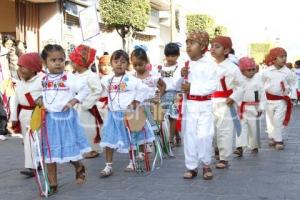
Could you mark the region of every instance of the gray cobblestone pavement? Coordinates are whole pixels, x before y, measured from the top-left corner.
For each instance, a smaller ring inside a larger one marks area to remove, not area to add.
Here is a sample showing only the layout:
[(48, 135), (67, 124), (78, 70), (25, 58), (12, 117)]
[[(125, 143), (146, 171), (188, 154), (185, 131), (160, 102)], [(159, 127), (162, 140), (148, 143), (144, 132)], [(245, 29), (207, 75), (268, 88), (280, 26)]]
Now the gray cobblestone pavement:
[[(175, 151), (176, 158), (165, 160), (161, 168), (150, 174), (139, 175), (134, 173), (126, 173), (122, 171), (128, 163), (127, 155), (115, 154), (114, 165), (114, 174), (111, 178), (101, 179), (98, 176), (99, 172), (104, 166), (104, 158), (102, 154), (100, 158), (84, 161), (87, 167), (87, 182), (80, 186), (75, 184), (75, 175), (73, 167), (69, 165), (59, 165), (58, 170), (59, 192), (48, 199), (77, 200), (82, 199), (91, 200), (95, 199), (102, 200), (132, 200), (136, 199), (143, 200), (149, 199), (154, 200), (164, 199), (181, 200), (185, 199), (190, 200), (283, 200), (300, 200), (300, 107), (296, 107), (290, 126), (286, 129), (285, 140), (286, 147), (284, 151), (277, 151), (268, 147), (265, 133), (262, 134), (262, 148), (258, 155), (252, 155), (249, 151), (245, 153), (243, 158), (233, 158), (228, 169), (223, 170), (213, 169), (215, 177), (212, 181), (203, 181), (201, 175), (192, 180), (185, 180), (181, 177), (185, 169), (184, 162), (183, 147), (179, 147)], [(0, 141), (0, 200), (30, 200), (41, 199), (38, 195), (37, 189), (34, 179), (27, 179), (18, 173), (22, 169), (23, 163), (23, 156), (21, 140), (19, 139), (10, 137), (7, 141)]]

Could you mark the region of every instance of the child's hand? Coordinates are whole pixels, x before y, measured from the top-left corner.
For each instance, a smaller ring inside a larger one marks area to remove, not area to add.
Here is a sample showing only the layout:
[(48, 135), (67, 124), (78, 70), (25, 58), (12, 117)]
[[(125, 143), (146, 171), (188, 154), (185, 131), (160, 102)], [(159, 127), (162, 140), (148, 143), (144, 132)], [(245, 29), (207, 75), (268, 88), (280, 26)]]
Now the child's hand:
[(182, 83), (181, 87), (181, 91), (184, 93), (189, 93), (190, 89), (190, 83), (186, 82), (184, 83)]
[(227, 98), (225, 102), (228, 106), (232, 106), (234, 102), (234, 100), (230, 98)]
[(188, 68), (187, 67), (183, 67), (181, 70), (181, 76), (183, 77), (187, 77), (188, 75)]
[(80, 102), (76, 99), (74, 98), (68, 102), (63, 108), (62, 110), (63, 112), (66, 111), (71, 108), (76, 104)]
[(166, 83), (161, 79), (159, 79), (157, 83), (157, 87), (159, 90), (160, 96), (161, 96), (165, 93), (166, 87)]
[(139, 106), (140, 102), (135, 100), (134, 99), (130, 105), (129, 104), (129, 109), (133, 109), (134, 110)]
[(40, 107), (44, 106), (43, 105), (43, 99), (41, 95), (35, 102), (36, 105)]

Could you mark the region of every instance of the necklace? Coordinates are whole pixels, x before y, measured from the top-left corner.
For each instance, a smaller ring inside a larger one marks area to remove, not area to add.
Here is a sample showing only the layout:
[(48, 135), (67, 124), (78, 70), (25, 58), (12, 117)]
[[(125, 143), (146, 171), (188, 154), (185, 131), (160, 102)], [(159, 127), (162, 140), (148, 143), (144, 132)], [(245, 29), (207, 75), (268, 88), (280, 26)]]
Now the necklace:
[[(120, 80), (116, 89), (116, 93), (114, 97), (112, 99), (111, 94), (112, 85), (113, 79), (116, 77), (114, 76), (112, 77), (109, 83), (109, 89), (108, 93), (111, 105), (112, 107), (112, 102), (114, 101), (117, 96), (119, 96), (120, 88), (120, 86), (122, 82), (124, 75), (125, 74), (123, 74)], [(119, 103), (119, 100), (118, 101)], [(120, 108), (120, 105), (119, 106)]]
[(173, 77), (174, 74), (178, 67), (178, 66), (177, 64), (174, 70), (167, 71), (161, 70), (161, 76), (167, 78)]
[[(50, 104), (54, 104), (53, 103), (56, 98), (58, 94), (58, 89), (59, 91), (60, 84), (63, 80), (64, 76), (64, 73), (60, 74), (54, 76), (51, 76), (51, 74), (47, 74), (45, 78), (46, 79), (45, 82), (45, 87), (48, 87), (49, 81), (49, 77), (52, 78), (60, 77), (59, 78), (59, 79), (57, 83), (56, 82), (56, 87), (54, 87), (55, 91), (55, 94), (53, 98), (49, 101), (47, 97), (47, 90), (45, 93), (45, 99), (46, 103), (52, 105)], [(53, 83), (52, 83), (53, 85), (55, 84)]]

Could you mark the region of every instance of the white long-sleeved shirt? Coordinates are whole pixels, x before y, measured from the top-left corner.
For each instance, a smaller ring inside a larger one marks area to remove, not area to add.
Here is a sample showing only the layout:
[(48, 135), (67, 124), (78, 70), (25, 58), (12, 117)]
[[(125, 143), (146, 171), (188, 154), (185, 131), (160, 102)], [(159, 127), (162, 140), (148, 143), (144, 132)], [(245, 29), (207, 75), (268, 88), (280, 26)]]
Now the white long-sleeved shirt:
[(181, 76), (181, 68), (184, 67), (184, 64), (178, 63), (172, 66), (158, 65), (152, 70), (154, 74), (159, 73), (160, 73), (163, 81), (165, 82), (166, 86), (166, 91), (179, 91), (177, 87), (176, 82)]
[(26, 97), (25, 94), (29, 92), (32, 97), (34, 101), (35, 100), (42, 95), (42, 86), (41, 82), (42, 80), (42, 76), (38, 75), (36, 75), (29, 80), (27, 81), (21, 80), (16, 83), (15, 95), (14, 100), (12, 107), (11, 117), (11, 121), (15, 121), (19, 120), (17, 118), (18, 113), (17, 112), (17, 107), (18, 105), (31, 106)]
[[(257, 73), (251, 78), (250, 79), (244, 76), (243, 77), (243, 87), (245, 91), (243, 96), (242, 99), (243, 102), (255, 102), (255, 91), (258, 91), (258, 98), (259, 102), (258, 109), (262, 111), (265, 110), (266, 102), (266, 97), (265, 92), (263, 86), (262, 78), (260, 74)], [(257, 109), (253, 106), (250, 107), (255, 109)]]
[(88, 96), (90, 92), (86, 80), (80, 79), (73, 74), (64, 72), (63, 74), (59, 75), (53, 74), (49, 74), (44, 77), (42, 81), (43, 91), (43, 103), (47, 111), (52, 112), (61, 112), (63, 108), (71, 99), (76, 98), (80, 102), (82, 102), (84, 98)]
[[(156, 71), (151, 70), (148, 77), (144, 78), (145, 79), (140, 79), (144, 84), (148, 86), (147, 88), (148, 90), (147, 95), (149, 96), (145, 99), (151, 99), (155, 97), (157, 89), (157, 85), (158, 81), (161, 77), (161, 74), (156, 72)], [(134, 75), (138, 78), (136, 74)]]
[[(229, 59), (225, 59), (224, 61), (218, 64), (214, 62), (214, 67), (216, 71), (217, 75), (217, 79), (219, 80), (217, 86), (217, 91), (223, 91), (221, 80), (224, 76), (227, 89), (228, 90), (232, 89), (234, 91), (233, 92), (230, 96), (230, 98), (237, 102), (241, 101), (242, 96), (244, 91), (242, 87), (243, 83), (243, 80), (242, 75), (237, 65), (236, 65), (231, 61)], [(214, 103), (215, 102), (225, 102), (225, 98), (213, 98)]]
[(101, 84), (100, 77), (95, 73), (90, 70), (86, 70), (85, 72), (81, 73), (75, 73), (75, 76), (79, 78), (79, 79), (83, 79), (86, 81), (88, 88), (89, 86), (90, 91), (89, 95), (84, 99), (80, 105), (83, 110), (87, 110), (92, 108), (99, 100), (103, 92), (103, 89)]
[[(206, 56), (203, 57), (196, 61), (189, 60), (189, 72), (187, 82), (191, 83), (190, 84), (190, 90), (189, 94), (191, 95), (198, 96), (204, 96), (212, 94), (216, 89), (217, 85), (217, 79), (216, 72), (212, 65), (213, 64), (210, 59)], [(183, 78), (179, 78), (181, 79), (177, 79), (176, 86), (177, 84), (177, 88), (180, 88), (182, 83), (184, 82)]]
[(122, 111), (126, 110), (131, 103), (135, 100), (141, 102), (142, 102), (148, 98), (148, 87), (141, 80), (130, 74), (127, 73), (123, 75), (125, 76), (120, 76), (116, 77), (113, 75), (108, 75), (104, 76), (101, 80), (101, 82), (105, 89), (108, 93), (108, 106), (110, 111)]
[[(276, 95), (282, 96), (289, 95), (291, 91), (295, 84), (295, 79), (292, 73), (294, 73), (292, 71), (285, 66), (279, 69), (278, 70), (274, 65), (268, 67), (261, 72), (262, 74), (262, 79), (264, 86), (265, 91), (271, 94)], [(284, 89), (282, 86), (281, 81), (284, 85)]]

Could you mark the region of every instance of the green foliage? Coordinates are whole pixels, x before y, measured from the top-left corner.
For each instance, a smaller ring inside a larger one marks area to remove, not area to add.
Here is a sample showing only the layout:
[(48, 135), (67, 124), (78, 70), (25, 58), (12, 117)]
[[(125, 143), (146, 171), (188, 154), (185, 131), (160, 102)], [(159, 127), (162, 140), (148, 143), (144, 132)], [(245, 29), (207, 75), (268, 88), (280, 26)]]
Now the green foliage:
[(205, 31), (209, 34), (210, 38), (212, 38), (219, 35), (226, 35), (227, 33), (227, 29), (225, 26), (219, 25), (216, 26), (213, 18), (207, 15), (203, 14), (193, 14), (191, 15), (187, 15), (187, 27), (188, 33), (200, 31)]
[(214, 36), (225, 36), (227, 33), (227, 28), (225, 26), (219, 25), (215, 27), (214, 30)]
[(100, 0), (100, 13), (104, 23), (112, 27), (118, 28), (125, 27), (131, 28), (134, 30), (140, 31), (145, 29), (147, 25), (149, 20), (150, 10), (151, 9), (150, 5), (149, 0)]
[(187, 29), (189, 33), (197, 31), (205, 31), (211, 36), (213, 36), (214, 32), (214, 19), (207, 15), (203, 14), (193, 14), (191, 15), (187, 15)]

